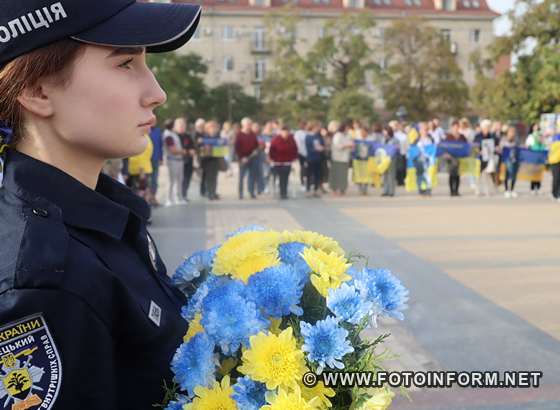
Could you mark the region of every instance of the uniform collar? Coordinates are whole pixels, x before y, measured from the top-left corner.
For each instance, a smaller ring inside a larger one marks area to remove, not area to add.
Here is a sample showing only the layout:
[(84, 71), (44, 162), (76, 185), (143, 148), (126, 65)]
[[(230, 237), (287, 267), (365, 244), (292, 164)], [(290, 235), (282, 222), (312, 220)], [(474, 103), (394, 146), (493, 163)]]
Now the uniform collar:
[(102, 232), (117, 239), (122, 239), (131, 212), (144, 221), (150, 217), (150, 208), (144, 200), (133, 193), (130, 189), (106, 175), (100, 174), (96, 189), (92, 190), (71, 176), (55, 167), (12, 149), (8, 151), (6, 165), (4, 184), (6, 189), (31, 202), (37, 203), (42, 198), (59, 208), (63, 219), (66, 224), (81, 228)]

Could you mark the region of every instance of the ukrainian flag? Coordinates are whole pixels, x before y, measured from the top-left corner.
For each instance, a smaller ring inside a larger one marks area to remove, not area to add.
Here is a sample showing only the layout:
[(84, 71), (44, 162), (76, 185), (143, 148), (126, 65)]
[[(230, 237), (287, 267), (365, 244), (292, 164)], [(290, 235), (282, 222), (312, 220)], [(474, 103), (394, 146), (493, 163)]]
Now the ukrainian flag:
[[(413, 192), (418, 190), (416, 169), (414, 161), (421, 154), (420, 149), (417, 145), (411, 145), (408, 150), (407, 157), (407, 172), (405, 180), (405, 189), (409, 192)], [(428, 158), (428, 165), (427, 174), (431, 190), (437, 185), (437, 146), (434, 144), (423, 146), (423, 152)], [(429, 187), (424, 186), (423, 189), (427, 189)]]
[(549, 149), (548, 158), (548, 163), (551, 164), (555, 164), (560, 163), (560, 133), (553, 137), (552, 142)]

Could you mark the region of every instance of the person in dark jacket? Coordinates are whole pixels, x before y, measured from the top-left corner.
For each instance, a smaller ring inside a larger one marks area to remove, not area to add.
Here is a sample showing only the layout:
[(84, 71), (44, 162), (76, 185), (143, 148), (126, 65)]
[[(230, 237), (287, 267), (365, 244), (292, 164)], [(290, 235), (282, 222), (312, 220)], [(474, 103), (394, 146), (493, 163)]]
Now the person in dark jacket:
[[(448, 169), (449, 176), (449, 180), (450, 196), (455, 197), (460, 196), (459, 190), (460, 184), (459, 159), (455, 157), (448, 153), (446, 153), (444, 157), (446, 161)], [(450, 142), (462, 142), (466, 143), (467, 141), (466, 137), (460, 133), (459, 125), (459, 121), (456, 120), (452, 122), (451, 127), (450, 133), (446, 135), (445, 141)]]
[[(170, 363), (189, 326), (180, 313), (186, 301), (184, 295), (173, 286), (146, 226), (151, 211), (146, 201), (101, 171), (107, 159), (130, 157), (144, 152), (149, 140), (146, 136), (156, 121), (153, 111), (167, 100), (145, 60), (145, 52), (170, 51), (184, 45), (196, 30), (201, 11), (199, 5), (142, 3), (125, 0), (92, 0), (49, 2), (38, 0), (3, 0), (0, 24), (0, 72), (0, 119), (8, 130), (1, 131), (0, 142), (3, 176), (0, 198), (0, 402), (3, 409), (80, 410), (149, 409), (165, 399), (163, 384), (172, 385)], [(44, 26), (20, 24), (29, 15)], [(11, 21), (13, 32), (2, 31)]]
[(271, 142), (269, 155), (273, 166), (273, 172), (277, 175), (279, 180), (280, 194), (280, 199), (288, 199), (288, 187), (289, 177), (291, 172), (292, 162), (298, 158), (298, 151), (296, 143), (292, 134), (290, 134), (288, 126), (283, 126), (279, 135), (273, 138)]
[[(307, 152), (308, 175), (307, 182), (307, 192), (308, 196), (320, 197), (319, 191), (322, 184), (322, 165), (323, 155), (325, 148), (325, 143), (323, 138), (320, 133), (321, 125), (319, 122), (315, 121), (310, 124), (307, 135), (305, 140)], [(311, 187), (313, 184), (313, 193), (311, 193)]]
[(252, 121), (248, 118), (244, 118), (241, 123), (242, 128), (237, 134), (235, 142), (235, 149), (239, 162), (239, 199), (243, 199), (244, 195), (244, 181), (247, 174), (248, 174), (248, 189), (252, 199), (256, 199), (255, 189), (258, 178), (258, 164), (259, 145), (256, 134), (252, 130)]

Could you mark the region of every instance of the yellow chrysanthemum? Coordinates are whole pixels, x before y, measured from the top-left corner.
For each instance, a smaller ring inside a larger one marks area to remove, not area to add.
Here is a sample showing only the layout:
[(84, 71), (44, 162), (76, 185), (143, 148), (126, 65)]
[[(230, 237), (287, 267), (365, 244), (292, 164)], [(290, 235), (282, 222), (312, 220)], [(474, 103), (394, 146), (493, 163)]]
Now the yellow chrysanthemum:
[(239, 234), (227, 240), (218, 250), (214, 259), (213, 272), (217, 275), (229, 275), (246, 283), (250, 276), (265, 269), (279, 264), (278, 247), (280, 240), (280, 233), (273, 231), (251, 231)]
[(187, 342), (198, 333), (203, 333), (204, 329), (200, 322), (201, 320), (201, 313), (196, 313), (194, 318), (189, 324), (187, 332), (183, 338), (184, 342)]
[(392, 400), (395, 395), (392, 391), (387, 388), (377, 389), (377, 392), (360, 407), (360, 410), (384, 410), (388, 409), (392, 402)]
[(331, 238), (311, 231), (295, 230), (297, 231), (285, 231), (281, 233), (282, 239), (281, 238), (282, 243), (293, 242), (300, 242), (314, 248), (322, 250), (327, 253), (333, 252), (336, 254), (341, 256), (345, 254), (344, 250), (341, 247), (338, 242)]
[(291, 391), (287, 391), (281, 388), (279, 389), (278, 394), (267, 394), (267, 401), (269, 404), (261, 407), (261, 410), (316, 410), (318, 398), (314, 398), (309, 401), (305, 400), (302, 396), (299, 387), (297, 386)]
[(238, 408), (232, 396), (234, 392), (233, 387), (230, 386), (230, 380), (229, 376), (225, 376), (222, 380), (221, 383), (215, 382), (211, 388), (197, 387), (193, 390), (196, 396), (192, 402), (184, 406), (184, 410), (237, 410)]
[(334, 397), (336, 393), (333, 389), (325, 387), (323, 381), (319, 380), (317, 384), (313, 387), (306, 387), (300, 380), (299, 386), (301, 390), (301, 396), (307, 401), (311, 401), (313, 398), (317, 398), (316, 405), (317, 410), (324, 410), (332, 407), (332, 404), (329, 399), (330, 398)]
[(305, 364), (304, 354), (297, 346), (296, 340), (293, 336), (291, 327), (289, 327), (277, 335), (270, 333), (267, 334), (261, 333), (250, 337), (250, 347), (243, 352), (242, 359), (242, 365), (238, 367), (239, 371), (255, 380), (266, 384), (267, 389), (272, 390), (281, 387), (289, 388), (297, 386), (298, 381), (300, 381), (306, 369)]
[(350, 265), (344, 256), (340, 256), (333, 252), (327, 253), (318, 249), (306, 248), (303, 253), (303, 258), (309, 266), (313, 273), (310, 277), (312, 283), (322, 296), (327, 297), (328, 290), (338, 288), (342, 283), (352, 278), (346, 272)]

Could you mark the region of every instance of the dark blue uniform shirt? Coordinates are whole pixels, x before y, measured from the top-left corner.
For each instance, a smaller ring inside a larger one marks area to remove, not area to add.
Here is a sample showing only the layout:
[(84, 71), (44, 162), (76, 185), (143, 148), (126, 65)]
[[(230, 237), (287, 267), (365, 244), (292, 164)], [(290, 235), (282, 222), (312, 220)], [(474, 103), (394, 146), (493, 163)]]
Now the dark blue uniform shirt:
[(0, 192), (0, 409), (9, 409), (14, 404), (23, 402), (33, 408), (67, 410), (151, 409), (153, 404), (163, 402), (163, 381), (171, 382), (170, 362), (186, 331), (187, 324), (179, 314), (185, 297), (170, 282), (163, 264), (146, 230), (149, 206), (126, 187), (104, 175), (100, 175), (96, 190), (92, 190), (61, 170), (10, 149), (8, 153), (4, 184)]

